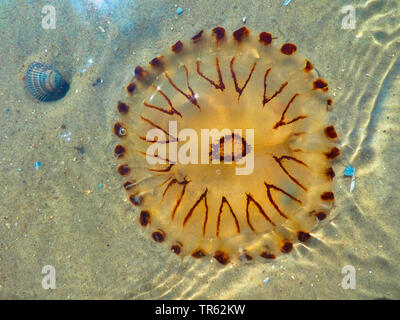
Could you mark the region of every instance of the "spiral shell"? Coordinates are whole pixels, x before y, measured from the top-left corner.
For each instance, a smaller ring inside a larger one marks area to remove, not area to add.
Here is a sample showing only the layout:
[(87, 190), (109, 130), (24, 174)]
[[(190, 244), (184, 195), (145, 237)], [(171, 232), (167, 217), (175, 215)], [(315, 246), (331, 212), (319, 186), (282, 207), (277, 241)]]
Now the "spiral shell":
[(52, 101), (57, 100), (65, 96), (69, 88), (69, 84), (65, 81), (59, 72), (44, 64), (37, 62), (32, 62), (28, 67), (25, 78), (28, 91), (37, 99), (40, 101)]

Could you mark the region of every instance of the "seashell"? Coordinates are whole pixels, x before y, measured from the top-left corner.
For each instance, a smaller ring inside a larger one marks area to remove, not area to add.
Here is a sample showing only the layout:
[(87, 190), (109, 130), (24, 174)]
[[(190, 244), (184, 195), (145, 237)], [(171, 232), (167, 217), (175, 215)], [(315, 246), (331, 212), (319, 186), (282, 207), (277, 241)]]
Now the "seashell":
[(26, 84), (28, 89), (33, 96), (40, 101), (52, 101), (57, 100), (65, 96), (69, 88), (69, 83), (65, 81), (59, 72), (48, 66), (44, 64), (37, 62), (32, 62), (28, 67), (25, 78)]

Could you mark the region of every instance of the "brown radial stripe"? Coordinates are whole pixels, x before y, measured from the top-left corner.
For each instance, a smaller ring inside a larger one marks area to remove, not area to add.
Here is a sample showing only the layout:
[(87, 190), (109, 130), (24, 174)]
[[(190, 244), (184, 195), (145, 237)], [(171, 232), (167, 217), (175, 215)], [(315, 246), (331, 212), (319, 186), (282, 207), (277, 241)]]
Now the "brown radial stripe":
[(225, 86), (223, 82), (222, 75), (220, 68), (218, 56), (216, 58), (216, 70), (218, 75), (218, 79), (219, 83), (218, 84), (211, 79), (204, 75), (200, 70), (200, 61), (196, 61), (197, 68), (197, 72), (200, 76), (206, 80), (217, 89), (221, 90), (222, 92), (225, 88)]
[(266, 91), (267, 89), (267, 80), (269, 73), (272, 69), (273, 68), (268, 68), (265, 73), (264, 78), (264, 87), (263, 102), (263, 107), (264, 107), (266, 103), (267, 103), (277, 96), (277, 95), (281, 93), (288, 83), (287, 81), (281, 84), (280, 88), (276, 91), (275, 92), (271, 97), (267, 97)]
[(221, 217), (224, 204), (226, 204), (228, 207), (232, 216), (234, 219), (236, 227), (236, 231), (240, 234), (240, 228), (238, 220), (229, 203), (225, 196), (223, 196), (221, 202), (218, 215), (217, 222), (217, 228), (216, 235), (219, 239), (220, 227)]
[(204, 198), (205, 210), (205, 214), (202, 232), (203, 236), (205, 235), (206, 228), (208, 217), (208, 213), (207, 194), (208, 190), (207, 188), (195, 203), (189, 211), (185, 217), (183, 223), (183, 228), (191, 217), (195, 209)]
[(234, 56), (231, 60), (230, 65), (231, 75), (234, 82), (236, 92), (238, 93), (238, 101), (247, 85), (250, 80), (256, 66), (257, 62), (254, 62), (249, 73), (249, 75), (243, 86), (241, 88), (239, 87), (237, 78), (236, 74), (234, 70), (234, 62), (236, 58), (236, 56)]

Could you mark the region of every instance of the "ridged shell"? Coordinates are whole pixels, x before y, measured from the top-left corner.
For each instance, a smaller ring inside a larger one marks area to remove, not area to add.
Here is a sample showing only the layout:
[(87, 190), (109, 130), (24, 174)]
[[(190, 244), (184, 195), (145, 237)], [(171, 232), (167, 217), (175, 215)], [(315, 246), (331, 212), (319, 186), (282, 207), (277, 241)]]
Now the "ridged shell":
[(33, 96), (40, 101), (52, 101), (57, 100), (65, 96), (69, 88), (69, 84), (65, 81), (59, 72), (44, 64), (37, 62), (32, 62), (28, 67), (26, 74), (26, 84), (28, 89)]

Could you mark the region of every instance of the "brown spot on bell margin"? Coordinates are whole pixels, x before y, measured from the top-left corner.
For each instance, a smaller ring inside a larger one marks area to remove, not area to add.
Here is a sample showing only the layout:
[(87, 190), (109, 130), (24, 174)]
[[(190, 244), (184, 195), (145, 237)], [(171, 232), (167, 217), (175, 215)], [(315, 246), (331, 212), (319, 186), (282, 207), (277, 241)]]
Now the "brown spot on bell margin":
[(158, 67), (162, 65), (162, 56), (158, 57), (157, 57), (153, 59), (149, 62), (150, 65), (154, 67)]
[(298, 233), (298, 237), (299, 241), (304, 242), (311, 238), (311, 235), (308, 233), (303, 231), (299, 231)]
[(327, 213), (321, 212), (320, 212), (315, 215), (319, 221), (321, 221), (325, 219), (327, 215), (325, 214)]
[(333, 98), (332, 100), (331, 98), (327, 100), (327, 105), (329, 106), (333, 105)]
[(282, 245), (281, 248), (280, 247), (282, 253), (287, 253), (291, 252), (293, 248), (293, 244), (289, 241), (285, 240)]
[(328, 168), (327, 168), (325, 172), (326, 175), (331, 179), (333, 179), (335, 177), (335, 173), (332, 167)]
[(196, 43), (200, 41), (203, 33), (203, 30), (201, 30), (201, 31), (191, 38), (194, 43)]
[(260, 256), (266, 259), (274, 259), (277, 257), (273, 254), (269, 253), (265, 251), (261, 253)]
[(241, 27), (241, 28), (233, 32), (233, 36), (235, 40), (240, 41), (242, 40), (249, 35), (250, 31), (250, 30), (245, 27)]
[(328, 86), (327, 81), (326, 83), (323, 79), (319, 78), (317, 79), (313, 82), (313, 89), (315, 90), (320, 89), (325, 92), (328, 91)]
[(321, 199), (325, 201), (333, 201), (334, 199), (334, 193), (332, 192), (323, 192), (325, 193), (321, 194)]
[(178, 255), (180, 254), (181, 250), (181, 245), (182, 244), (178, 243), (171, 246), (171, 251)]
[(152, 233), (152, 237), (156, 242), (160, 242), (159, 243), (164, 241), (165, 239), (165, 234), (162, 230), (158, 230)]
[(117, 170), (118, 170), (118, 171), (120, 175), (124, 176), (130, 173), (131, 170), (128, 165), (120, 165)]
[(281, 52), (286, 55), (291, 55), (297, 51), (297, 46), (291, 43), (284, 43), (281, 48)]
[(138, 206), (142, 204), (143, 200), (143, 196), (136, 194), (132, 194), (134, 195), (130, 195), (129, 198), (132, 204), (136, 206)]
[(226, 252), (222, 251), (216, 251), (214, 255), (214, 258), (219, 262), (224, 265), (228, 264), (230, 261), (229, 255)]
[(183, 50), (183, 43), (180, 41), (176, 42), (171, 48), (171, 49), (174, 53), (178, 53), (181, 52), (182, 48)]
[(197, 250), (192, 253), (192, 257), (196, 258), (200, 258), (205, 256), (207, 254), (203, 251), (205, 250), (199, 249)]
[(136, 88), (136, 84), (134, 83), (130, 83), (126, 88), (126, 89), (129, 94), (133, 94), (133, 92), (134, 92)]
[(126, 103), (119, 101), (117, 108), (120, 113), (125, 114), (129, 111), (129, 107)]
[(313, 69), (313, 65), (310, 61), (306, 60), (306, 65), (304, 69), (305, 72), (309, 72)]
[(337, 138), (337, 134), (335, 130), (334, 126), (331, 125), (331, 126), (326, 127), (324, 130), (326, 137), (333, 139)]
[(119, 137), (121, 138), (122, 137), (126, 135), (126, 129), (118, 122), (116, 122), (114, 126), (114, 134), (115, 134)]
[(217, 27), (212, 30), (212, 33), (216, 36), (217, 40), (220, 40), (224, 38), (225, 34), (226, 33), (224, 28), (220, 27)]
[(340, 155), (340, 151), (337, 147), (333, 147), (329, 152), (325, 153), (324, 153), (328, 159), (333, 159)]
[(145, 227), (149, 224), (151, 219), (150, 217), (150, 213), (147, 211), (143, 210), (142, 212), (141, 210), (139, 221), (142, 226)]
[(132, 189), (135, 185), (135, 181), (136, 183), (135, 179), (134, 181), (128, 181), (123, 184), (124, 189), (128, 191), (128, 190)]
[(147, 73), (144, 69), (143, 67), (139, 66), (137, 66), (134, 71), (135, 76), (140, 79), (142, 79), (146, 77)]
[(253, 257), (248, 254), (249, 253), (244, 252), (241, 256), (242, 260), (245, 259), (251, 261), (249, 260), (253, 260)]
[(272, 34), (265, 32), (261, 32), (259, 35), (259, 40), (262, 44), (267, 45), (271, 44), (272, 42)]
[(117, 145), (114, 150), (114, 153), (117, 158), (121, 158), (124, 154), (126, 151), (126, 149), (121, 145)]

